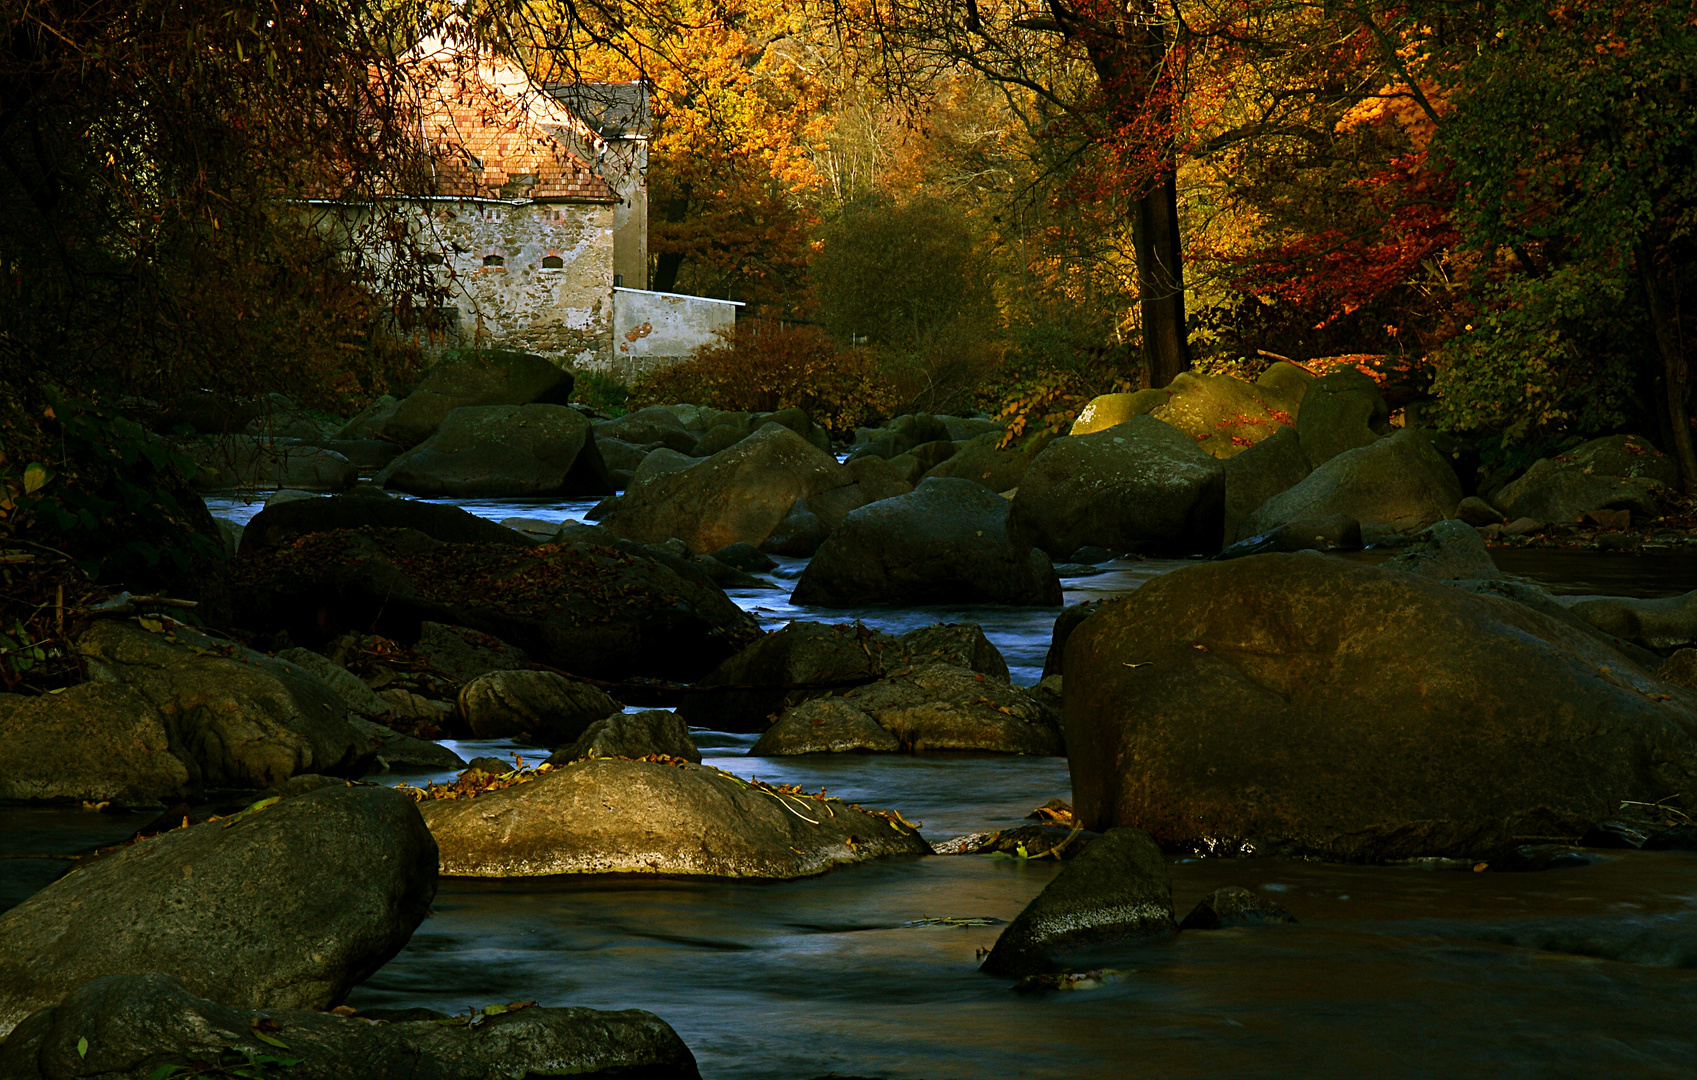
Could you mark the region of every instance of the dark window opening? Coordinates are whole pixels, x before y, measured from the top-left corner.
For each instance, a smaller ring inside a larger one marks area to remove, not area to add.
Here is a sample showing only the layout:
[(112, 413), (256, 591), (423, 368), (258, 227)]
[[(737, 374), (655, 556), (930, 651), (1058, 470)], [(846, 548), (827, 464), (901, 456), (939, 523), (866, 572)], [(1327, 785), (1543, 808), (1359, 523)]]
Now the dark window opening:
[(500, 267), (504, 266), (504, 257), (497, 254), (492, 254), (483, 257), (483, 265), (487, 267)]
[(615, 274), (613, 283), (615, 287), (623, 287), (623, 274)]
[(564, 264), (562, 257), (555, 255), (545, 256), (542, 262), (542, 267), (549, 269), (562, 269)]

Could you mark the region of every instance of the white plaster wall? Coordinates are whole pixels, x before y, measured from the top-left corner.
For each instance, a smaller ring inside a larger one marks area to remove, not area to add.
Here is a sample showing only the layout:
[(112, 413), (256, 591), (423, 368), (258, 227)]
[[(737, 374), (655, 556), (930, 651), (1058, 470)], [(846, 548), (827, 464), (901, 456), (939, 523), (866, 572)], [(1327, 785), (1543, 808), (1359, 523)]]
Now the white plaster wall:
[(614, 292), (614, 358), (607, 370), (628, 383), (641, 374), (686, 359), (700, 346), (717, 340), (716, 332), (733, 326), (740, 303), (618, 287)]

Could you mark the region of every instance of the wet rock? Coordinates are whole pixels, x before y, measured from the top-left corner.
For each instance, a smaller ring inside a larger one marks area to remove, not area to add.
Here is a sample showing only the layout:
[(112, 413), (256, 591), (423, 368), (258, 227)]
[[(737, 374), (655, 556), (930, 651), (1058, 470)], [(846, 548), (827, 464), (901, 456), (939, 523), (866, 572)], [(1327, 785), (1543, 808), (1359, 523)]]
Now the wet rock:
[(1179, 924), (1179, 930), (1211, 930), (1232, 927), (1246, 927), (1270, 924), (1293, 924), (1298, 921), (1280, 906), (1247, 889), (1237, 886), (1227, 886), (1215, 890), (1206, 895)]
[(399, 404), (390, 418), (362, 437), (382, 437), (409, 448), (427, 440), (457, 408), (487, 406), (517, 406), (538, 403), (564, 406), (569, 399), (575, 378), (546, 358), (529, 354), (494, 351), (481, 351), (438, 363), (427, 372), (415, 390)]
[(1641, 436), (1610, 436), (1588, 442), (1560, 456), (1539, 460), (1521, 477), (1503, 488), (1492, 500), (1508, 519), (1528, 517), (1542, 521), (1577, 522), (1593, 511), (1624, 508), (1637, 516), (1656, 517), (1679, 480), (1675, 463)]
[(533, 542), (505, 527), (457, 507), (402, 499), (376, 499), (342, 496), (289, 502), (273, 506), (269, 504), (247, 524), (243, 534), (243, 557), (252, 557), (290, 544), (304, 535), (343, 529), (372, 528), (414, 530), (442, 543), (503, 544), (516, 547), (529, 546)]
[(1046, 656), (1043, 672), (1044, 679), (1064, 674), (1065, 645), (1071, 634), (1083, 620), (1100, 609), (1101, 601), (1086, 601), (1065, 608), (1057, 618), (1052, 631), (1051, 644)]
[(1296, 520), (1282, 525), (1269, 533), (1240, 541), (1222, 550), (1216, 558), (1222, 560), (1272, 552), (1359, 550), (1363, 547), (1361, 524), (1348, 515), (1339, 513), (1325, 518)]
[(1049, 824), (1043, 824), (965, 835), (933, 846), (937, 855), (1004, 854), (1023, 859), (1051, 858), (1058, 861), (1074, 858), (1083, 852), (1100, 834), (1084, 830)]
[[(1065, 754), (1057, 717), (1027, 691), (963, 668), (942, 663), (911, 668), (875, 683), (842, 691), (838, 695), (810, 700), (786, 710), (749, 752), (754, 756), (773, 756), (847, 749), (882, 750), (972, 750), (1049, 756)], [(895, 748), (848, 714), (858, 710), (896, 741)]]
[(592, 723), (576, 741), (555, 751), (546, 763), (557, 765), (588, 757), (614, 757), (641, 758), (653, 755), (662, 755), (700, 763), (701, 754), (689, 736), (687, 723), (675, 713), (663, 710), (649, 710), (636, 713), (618, 712)]
[(157, 807), (161, 801), (187, 798), (195, 788), (189, 765), (173, 751), (171, 734), (164, 718), (141, 692), (122, 684), (92, 682), (68, 688), (57, 694), (32, 696), (0, 694), (0, 800), (74, 799), (110, 802), (120, 807)]
[(1462, 497), (1454, 472), (1418, 430), (1403, 429), (1390, 436), (1354, 449), (1347, 449), (1328, 459), (1294, 487), (1273, 497), (1246, 518), (1239, 527), (1239, 539), (1266, 534), (1295, 520), (1324, 518), (1341, 513), (1360, 521), (1368, 543), (1377, 542), (1368, 527), (1378, 536), (1414, 532), (1452, 516)]
[(359, 470), (382, 470), (400, 454), (401, 448), (393, 443), (382, 440), (368, 439), (353, 440), (347, 439), (331, 439), (319, 441), (314, 444), (344, 457)]
[(1604, 820), (1595, 825), (1580, 838), (1579, 845), (1588, 848), (1617, 849), (1636, 849), (1642, 846), (1646, 838), (1646, 833), (1635, 825), (1615, 820)]
[[(968, 669), (1000, 682), (1009, 682), (1009, 670), (1003, 657), (978, 624), (946, 624), (940, 623), (914, 629), (897, 638), (901, 663), (908, 666), (927, 663), (940, 663)], [(886, 669), (890, 667), (890, 659), (886, 658)]]
[(1389, 408), (1373, 378), (1353, 368), (1343, 368), (1313, 381), (1308, 387), (1297, 426), (1303, 452), (1309, 462), (1317, 467), (1346, 451), (1366, 446), (1390, 434)]
[(349, 631), (374, 632), (404, 643), (419, 640), (424, 621), (471, 628), (507, 641), (523, 641), (532, 660), (590, 678), (617, 681), (634, 675), (687, 680), (705, 674), (760, 633), (753, 620), (688, 562), (653, 555), (634, 545), (606, 545), (569, 539), (541, 547), (464, 544), (429, 547), (413, 544), (404, 530), (317, 533), (239, 565), (236, 572), (246, 600), (240, 620), (269, 634), (285, 628), (294, 640), (310, 645)]
[(1561, 602), (1575, 615), (1607, 634), (1629, 641), (1646, 649), (1664, 651), (1697, 644), (1697, 590), (1678, 596), (1652, 599), (1613, 596), (1562, 598)]
[(1119, 946), (1168, 936), (1176, 929), (1172, 906), (1170, 869), (1156, 844), (1140, 829), (1113, 828), (1104, 834), (1067, 865), (1002, 933), (980, 969), (991, 974), (1017, 976), (1078, 970), (1096, 965), (1088, 961)]
[(1383, 565), (1387, 568), (1418, 574), (1440, 580), (1468, 579), (1479, 580), (1496, 578), (1502, 576), (1475, 527), (1454, 519), (1436, 523), (1416, 535), (1411, 543), (1399, 549), (1397, 554)]
[(840, 607), (880, 604), (1000, 603), (1039, 606), (1060, 604), (1060, 585), (1047, 556), (1029, 545), (1010, 540), (1008, 528), (1009, 503), (977, 484), (958, 479), (927, 479), (910, 494), (870, 504), (848, 515), (816, 554), (802, 576), (791, 599), (795, 604)]
[(331, 786), (290, 798), (242, 817), (165, 832), (86, 863), (0, 916), (0, 1034), (95, 976), (156, 972), (179, 979), (190, 991), (242, 1008), (330, 1008), (402, 948), (427, 911), (436, 889), (437, 848), (411, 800), (395, 791), (371, 786)]
[(785, 515), (773, 528), (770, 534), (760, 544), (758, 550), (764, 554), (802, 558), (812, 556), (829, 536), (830, 529), (804, 498), (796, 500)]
[(787, 428), (769, 423), (748, 438), (684, 470), (642, 479), (634, 484), (601, 521), (602, 526), (639, 543), (653, 543), (677, 536), (695, 553), (707, 554), (739, 540), (758, 547), (780, 523), (796, 501), (853, 482), (836, 460)]
[(1642, 850), (1655, 851), (1697, 851), (1697, 825), (1678, 825), (1653, 833), (1646, 837), (1640, 846)]
[(457, 753), (440, 743), (403, 734), (383, 725), (355, 719), (354, 726), (377, 742), (376, 763), (388, 770), (412, 771), (417, 770), (441, 771), (463, 769), (468, 765)]
[(1526, 606), (1590, 637), (1605, 646), (1626, 656), (1646, 671), (1655, 670), (1660, 664), (1660, 656), (1623, 639), (1609, 634), (1574, 614), (1563, 602), (1566, 598), (1558, 598), (1536, 584), (1499, 576), (1485, 579), (1457, 579), (1447, 582), (1455, 587), (1478, 594), (1505, 598)]
[(1144, 416), (1096, 433), (1057, 439), (1041, 452), (1027, 471), (1012, 502), (1009, 531), (1021, 543), (1032, 543), (1058, 559), (1086, 544), (1120, 551), (1182, 554), (1218, 551), (1223, 501), (1223, 472), (1221, 464), (1196, 446), (1195, 440), (1158, 420)]
[(380, 716), (388, 711), (389, 703), (380, 698), (369, 686), (340, 665), (319, 654), (303, 648), (295, 647), (279, 651), (276, 656), (304, 669), (320, 679), (353, 712), (369, 717)]
[(358, 468), (345, 457), (330, 450), (291, 439), (271, 439), (243, 436), (220, 436), (214, 440), (191, 442), (183, 448), (199, 467), (192, 480), (193, 487), (201, 491), (224, 491), (244, 489), (287, 488), (316, 491), (336, 491), (350, 487), (358, 477)]
[[(530, 1007), (482, 1018), (474, 1028), (465, 1022), (439, 1024), (435, 1015), (413, 1019), (398, 1016), (381, 1024), (322, 1012), (280, 1008), (247, 1009), (197, 996), (167, 974), (114, 975), (89, 981), (52, 1006), (19, 1023), (17, 1036), (0, 1047), (0, 1073), (13, 1080), (58, 1080), (94, 1076), (116, 1080), (142, 1080), (157, 1073), (160, 1062), (243, 1061), (263, 1055), (294, 1062), (276, 1073), (294, 1080), (490, 1080), (498, 1076), (616, 1075), (693, 1080), (699, 1075), (689, 1049), (669, 1026), (649, 1012)], [(255, 1032), (287, 1045), (282, 1052)]]
[(458, 709), (477, 739), (519, 738), (536, 745), (555, 746), (570, 742), (581, 736), (591, 723), (620, 710), (619, 704), (599, 688), (546, 671), (516, 670), (491, 672), (477, 677), (460, 689)]
[(1528, 837), (1577, 837), (1627, 799), (1648, 802), (1697, 789), (1697, 743), (1690, 720), (1697, 696), (1657, 680), (1615, 650), (1529, 607), (1406, 574), (1310, 555), (1267, 555), (1190, 567), (1165, 575), (1087, 619), (1067, 643), (1067, 735), (1078, 815), (1086, 827), (1138, 826), (1172, 849), (1225, 842), (1352, 861), (1489, 856)]
[(472, 759), (466, 766), (465, 772), (477, 771), (489, 776), (501, 776), (514, 771), (514, 764), (506, 759), (490, 756), (479, 756)]
[(1478, 496), (1468, 496), (1457, 505), (1456, 518), (1469, 525), (1479, 528), (1495, 525), (1505, 525), (1508, 521), (1500, 511)]
[(1227, 545), (1238, 539), (1240, 523), (1268, 500), (1300, 483), (1314, 470), (1302, 449), (1299, 437), (1294, 428), (1282, 427), (1278, 431), (1243, 452), (1228, 459), (1224, 465), (1224, 505), (1223, 540)]
[(557, 767), (529, 782), (461, 800), (426, 800), (419, 808), (442, 850), (442, 873), (453, 876), (511, 877), (579, 873), (677, 874), (759, 878), (795, 878), (884, 855), (929, 853), (917, 832), (835, 800), (789, 795), (753, 785), (718, 770), (698, 765), (592, 758)]
[(426, 441), (397, 458), (378, 474), (377, 481), (387, 488), (427, 497), (478, 498), (565, 496), (611, 494), (613, 489), (594, 441), (589, 421), (578, 411), (558, 404), (468, 406), (452, 411)]
[(1697, 690), (1697, 649), (1683, 648), (1674, 652), (1672, 656), (1659, 666), (1656, 671), (1657, 676), (1665, 681), (1678, 685), (1690, 690)]
[(1478, 932), (1477, 939), (1510, 946), (1589, 957), (1642, 966), (1676, 969), (1697, 968), (1697, 916), (1688, 911), (1652, 919), (1624, 919), (1615, 914), (1603, 919), (1580, 918), (1530, 921)]

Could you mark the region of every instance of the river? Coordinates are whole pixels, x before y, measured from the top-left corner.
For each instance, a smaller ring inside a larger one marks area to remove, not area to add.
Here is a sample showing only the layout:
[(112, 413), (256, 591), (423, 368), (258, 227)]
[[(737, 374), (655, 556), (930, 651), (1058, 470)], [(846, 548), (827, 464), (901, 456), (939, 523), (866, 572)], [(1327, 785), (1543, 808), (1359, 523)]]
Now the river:
[[(510, 1000), (653, 1010), (678, 1029), (709, 1078), (796, 1079), (826, 1075), (902, 1078), (1079, 1077), (1693, 1077), (1697, 1064), (1697, 854), (1600, 851), (1591, 865), (1531, 874), (1341, 866), (1274, 859), (1177, 861), (1173, 896), (1180, 916), (1211, 888), (1240, 884), (1274, 898), (1300, 920), (1298, 926), (1188, 933), (1139, 951), (1121, 978), (1096, 989), (1027, 996), (976, 970), (976, 952), (992, 944), (1001, 925), (954, 927), (926, 919), (1011, 919), (1056, 873), (1056, 863), (984, 856), (884, 860), (782, 883), (602, 877), (503, 881), (443, 880), (432, 916), (401, 953), (348, 999), (355, 1008), (422, 1005), (450, 1011)], [(1065, 760), (968, 754), (747, 759), (753, 736), (694, 731), (709, 765), (900, 810), (932, 839), (1019, 823), (1030, 809), (1070, 792)], [(793, 618), (862, 622), (894, 633), (940, 620), (980, 622), (1021, 684), (1038, 678), (1054, 610), (978, 607), (831, 611), (797, 608), (774, 589), (736, 591), (734, 599), (772, 629)], [(1516, 551), (1501, 553), (1503, 569), (1561, 592), (1666, 595), (1697, 587), (1697, 556)], [(0, 841), (7, 853), (64, 854), (121, 838), (135, 824), (124, 817), (58, 809), (0, 810)], [(1067, 602), (1123, 594), (1184, 562), (1122, 560), (1065, 581)], [(63, 863), (23, 860), (0, 864), (0, 906), (9, 906), (51, 879)], [(481, 516), (580, 520), (589, 502), (462, 502)], [(455, 743), (461, 755), (518, 753), (508, 742)], [(213, 513), (243, 521), (258, 507), (219, 499)], [(783, 559), (769, 581), (791, 584), (805, 561)]]

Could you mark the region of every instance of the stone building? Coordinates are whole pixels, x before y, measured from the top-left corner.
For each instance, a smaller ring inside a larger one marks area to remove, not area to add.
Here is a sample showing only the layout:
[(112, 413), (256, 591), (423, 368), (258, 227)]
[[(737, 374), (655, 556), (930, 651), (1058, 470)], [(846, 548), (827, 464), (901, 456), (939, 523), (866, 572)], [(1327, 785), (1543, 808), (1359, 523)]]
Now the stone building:
[[(430, 155), (428, 190), (400, 197), (417, 210), (415, 243), (437, 270), (448, 295), (442, 310), (428, 312), (416, 332), (426, 348), (496, 347), (535, 352), (568, 367), (605, 372), (628, 382), (643, 371), (682, 359), (735, 319), (736, 304), (711, 299), (651, 293), (641, 287), (647, 283), (647, 147), (649, 120), (647, 87), (642, 83), (538, 85), (515, 63), (497, 55), (472, 55), (444, 46), (422, 46), (415, 69), (420, 131)], [(357, 233), (346, 205), (315, 200), (321, 206), (334, 205), (341, 227)]]

